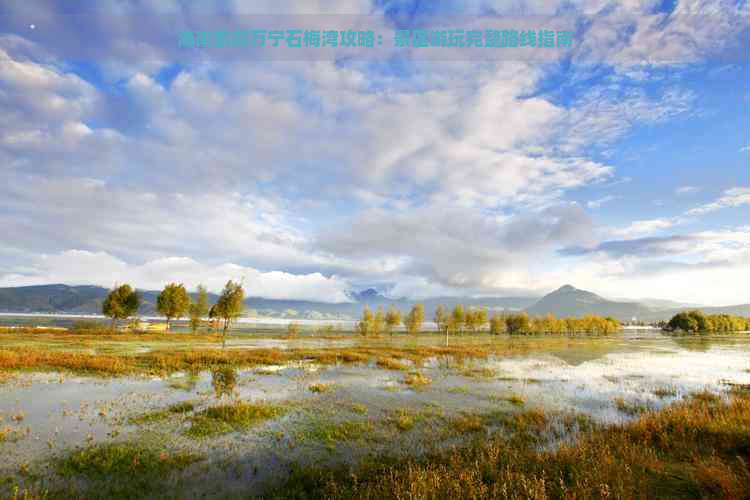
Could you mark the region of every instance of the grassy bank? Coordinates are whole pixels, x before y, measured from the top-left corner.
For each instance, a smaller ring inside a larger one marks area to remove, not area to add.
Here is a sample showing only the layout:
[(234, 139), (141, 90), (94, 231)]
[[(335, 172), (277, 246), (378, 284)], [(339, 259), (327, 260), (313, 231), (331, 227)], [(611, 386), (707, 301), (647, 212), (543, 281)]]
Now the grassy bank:
[(498, 432), (490, 440), (484, 435), (468, 444), (419, 459), (391, 460), (379, 457), (355, 469), (300, 469), (279, 489), (272, 494), (271, 498), (507, 498), (511, 499), (586, 498), (746, 498), (750, 488), (750, 397), (745, 393), (733, 395), (728, 401), (706, 393), (673, 405), (659, 412), (648, 412), (632, 423), (595, 428), (574, 441), (547, 451), (539, 451), (546, 439), (542, 433), (547, 424), (545, 415), (536, 413), (521, 414), (511, 420), (513, 432)]
[(431, 347), (405, 348), (364, 348), (276, 349), (270, 348), (233, 350), (211, 349), (199, 349), (187, 351), (157, 351), (140, 354), (94, 354), (75, 352), (53, 351), (41, 348), (14, 348), (0, 349), (0, 372), (25, 371), (69, 371), (74, 373), (107, 376), (136, 375), (165, 375), (177, 372), (197, 372), (221, 366), (240, 368), (283, 364), (302, 361), (324, 364), (377, 362), (383, 368), (405, 370), (412, 366), (418, 366), (428, 358), (447, 356), (462, 358), (485, 358), (492, 354), (500, 355), (523, 351), (504, 348), (484, 348), (467, 346), (443, 348)]

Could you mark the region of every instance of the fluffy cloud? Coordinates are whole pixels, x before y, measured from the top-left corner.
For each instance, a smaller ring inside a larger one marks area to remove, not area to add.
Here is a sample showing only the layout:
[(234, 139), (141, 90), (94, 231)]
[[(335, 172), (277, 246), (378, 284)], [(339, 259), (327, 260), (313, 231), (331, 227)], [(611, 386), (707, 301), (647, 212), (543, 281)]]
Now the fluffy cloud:
[[(697, 96), (660, 64), (633, 64), (633, 60), (692, 57), (702, 47), (684, 41), (715, 39), (717, 25), (729, 37), (739, 27), (719, 9), (709, 23), (681, 2), (671, 14), (657, 11), (655, 2), (573, 2), (475, 2), (468, 11), (593, 14), (597, 19), (574, 58), (620, 61), (613, 65), (544, 65), (525, 62), (484, 63), (407, 61), (402, 65), (352, 61), (282, 62), (245, 64), (207, 61), (171, 66), (160, 47), (125, 41), (122, 31), (112, 31), (106, 51), (123, 62), (98, 64), (96, 77), (58, 59), (66, 44), (44, 46), (15, 35), (0, 37), (0, 159), (6, 167), (0, 193), (0, 224), (13, 239), (0, 244), (0, 270), (5, 283), (56, 281), (110, 283), (116, 279), (154, 288), (171, 279), (222, 285), (226, 275), (244, 275), (262, 295), (339, 299), (345, 286), (380, 282), (395, 295), (498, 293), (553, 287), (557, 280), (595, 283), (596, 276), (617, 276), (636, 262), (666, 256), (662, 249), (679, 241), (598, 242), (595, 227), (582, 207), (565, 202), (571, 192), (596, 185), (611, 187), (618, 183), (608, 150), (635, 127), (655, 126), (692, 112)], [(604, 240), (640, 239), (685, 223), (685, 217), (654, 217), (609, 230)], [(401, 3), (340, 2), (324, 7), (338, 13), (372, 14), (380, 24), (399, 23)], [(323, 2), (226, 3), (228, 12), (313, 14), (322, 11)], [(22, 24), (29, 15), (48, 30), (66, 28), (51, 3), (29, 2), (14, 9), (2, 23)], [(158, 33), (166, 27), (150, 17), (151, 5), (120, 1), (116, 15)], [(174, 18), (170, 33), (188, 18), (215, 12), (210, 3), (197, 7), (165, 3), (160, 8)], [(713, 203), (693, 210), (693, 216), (748, 202), (740, 187)], [(92, 9), (100, 30), (117, 27), (107, 9)], [(599, 250), (562, 258), (556, 252), (573, 245)], [(611, 195), (589, 201), (586, 207), (596, 210), (615, 197)], [(594, 259), (571, 270), (570, 261)]]
[(0, 286), (17, 286), (56, 283), (77, 284), (93, 284), (110, 288), (114, 283), (130, 283), (141, 289), (159, 290), (168, 282), (180, 282), (193, 289), (199, 284), (203, 284), (211, 291), (219, 293), (228, 279), (244, 280), (247, 295), (272, 299), (311, 300), (322, 302), (347, 302), (351, 300), (347, 297), (348, 283), (334, 276), (326, 277), (319, 273), (297, 274), (275, 271), (263, 272), (253, 268), (229, 263), (208, 266), (186, 257), (166, 257), (133, 265), (104, 252), (92, 252), (77, 250), (69, 250), (56, 254), (35, 256), (21, 273), (11, 273), (0, 275)]
[(390, 259), (391, 269), (381, 268), (380, 275), (386, 278), (406, 277), (423, 288), (426, 282), (432, 283), (438, 290), (461, 289), (468, 293), (481, 293), (506, 288), (521, 287), (514, 267), (530, 265), (535, 257), (546, 254), (552, 249), (588, 239), (592, 222), (578, 205), (548, 207), (540, 213), (507, 217), (487, 217), (471, 209), (440, 207), (414, 208), (406, 212), (397, 212), (374, 209), (361, 214), (341, 228), (330, 229), (319, 236), (317, 243), (321, 248), (333, 254), (372, 263), (387, 255)]

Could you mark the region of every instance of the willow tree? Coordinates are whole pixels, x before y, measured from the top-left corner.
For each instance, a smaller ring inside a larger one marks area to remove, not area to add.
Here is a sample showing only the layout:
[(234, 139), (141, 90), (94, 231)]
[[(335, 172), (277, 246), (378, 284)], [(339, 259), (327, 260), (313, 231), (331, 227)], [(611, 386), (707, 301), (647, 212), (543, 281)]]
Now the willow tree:
[(226, 284), (215, 305), (215, 315), (222, 321), (223, 337), (223, 344), (225, 347), (227, 332), (232, 322), (241, 316), (244, 308), (244, 290), (241, 283), (230, 280)]
[(120, 286), (115, 285), (115, 288), (109, 292), (102, 305), (102, 314), (112, 319), (111, 329), (114, 331), (117, 325), (117, 320), (126, 320), (138, 311), (140, 304), (140, 296), (129, 284), (124, 284)]
[(164, 287), (161, 293), (157, 296), (156, 305), (157, 311), (166, 317), (166, 329), (169, 331), (172, 319), (179, 319), (187, 313), (190, 305), (190, 298), (183, 284), (170, 283)]

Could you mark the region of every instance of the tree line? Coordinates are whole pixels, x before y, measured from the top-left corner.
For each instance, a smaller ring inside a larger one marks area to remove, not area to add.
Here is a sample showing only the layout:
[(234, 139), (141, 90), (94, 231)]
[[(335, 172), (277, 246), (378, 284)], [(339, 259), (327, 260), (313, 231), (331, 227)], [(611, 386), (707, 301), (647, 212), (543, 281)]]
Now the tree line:
[(699, 310), (691, 310), (678, 313), (671, 318), (662, 328), (667, 331), (680, 331), (690, 333), (724, 333), (731, 332), (750, 331), (750, 318), (725, 314), (708, 315)]
[[(496, 335), (505, 333), (514, 335), (535, 334), (545, 333), (550, 334), (580, 333), (603, 334), (615, 333), (622, 326), (617, 319), (592, 315), (573, 317), (557, 318), (550, 314), (542, 317), (531, 317), (525, 313), (495, 313), (490, 317), (487, 309), (482, 307), (476, 308), (463, 306), (459, 304), (449, 311), (442, 305), (438, 306), (433, 319), (438, 331), (448, 336), (465, 333), (475, 333), (486, 331)], [(391, 334), (403, 324), (405, 331), (410, 334), (417, 334), (422, 330), (424, 321), (424, 306), (417, 303), (403, 319), (400, 311), (393, 306), (386, 311), (381, 307), (374, 312), (366, 305), (360, 318), (355, 327), (355, 331), (364, 336), (377, 336), (383, 333)]]
[[(156, 298), (156, 310), (166, 318), (167, 330), (169, 330), (172, 321), (188, 316), (192, 332), (197, 331), (206, 316), (213, 322), (220, 323), (225, 337), (231, 323), (241, 316), (244, 306), (245, 293), (242, 283), (229, 280), (225, 286), (215, 304), (209, 306), (208, 293), (204, 286), (199, 285), (197, 289), (197, 298), (193, 300), (183, 284), (170, 283), (166, 285)], [(115, 287), (109, 292), (102, 305), (102, 314), (112, 320), (111, 326), (112, 330), (116, 329), (118, 320), (125, 320), (137, 314), (142, 302), (139, 292), (126, 283)]]

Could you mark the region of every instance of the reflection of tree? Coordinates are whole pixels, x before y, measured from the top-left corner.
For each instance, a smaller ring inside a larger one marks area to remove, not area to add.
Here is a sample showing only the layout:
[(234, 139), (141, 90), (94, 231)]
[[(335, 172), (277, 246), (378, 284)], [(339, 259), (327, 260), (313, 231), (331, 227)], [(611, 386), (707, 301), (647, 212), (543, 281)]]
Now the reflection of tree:
[(686, 335), (684, 336), (673, 336), (672, 339), (679, 347), (691, 351), (706, 352), (715, 347), (744, 347), (748, 345), (747, 341), (747, 337), (743, 338), (739, 337), (720, 337), (708, 335)]
[(223, 367), (212, 370), (212, 384), (216, 397), (220, 400), (223, 396), (232, 397), (237, 385), (237, 373), (235, 369), (230, 367)]

